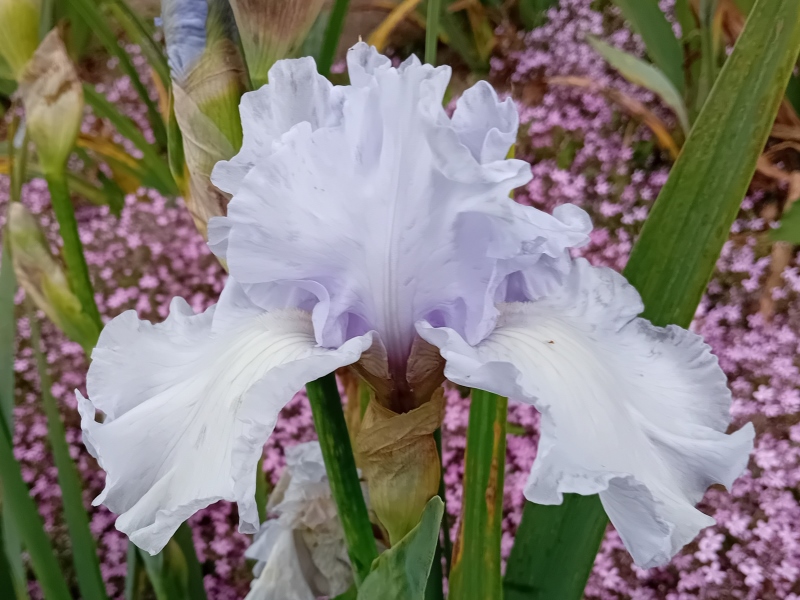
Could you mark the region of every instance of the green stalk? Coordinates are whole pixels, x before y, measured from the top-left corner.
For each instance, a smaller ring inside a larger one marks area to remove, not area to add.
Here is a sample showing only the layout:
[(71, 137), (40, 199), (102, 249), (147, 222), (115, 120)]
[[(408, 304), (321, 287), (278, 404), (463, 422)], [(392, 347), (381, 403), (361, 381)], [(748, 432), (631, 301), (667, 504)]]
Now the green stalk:
[(64, 170), (58, 172), (44, 173), (50, 192), (52, 206), (59, 224), (60, 234), (64, 243), (63, 250), (63, 255), (67, 270), (67, 276), (73, 292), (80, 301), (85, 311), (98, 323), (102, 322), (94, 297), (93, 289), (78, 230), (77, 224)]
[(75, 465), (70, 456), (66, 435), (57, 404), (50, 391), (51, 381), (47, 371), (47, 364), (41, 349), (41, 338), (39, 324), (32, 307), (28, 309), (31, 334), (31, 342), (39, 373), (42, 400), (48, 425), (48, 436), (57, 470), (58, 482), (62, 495), (64, 513), (70, 536), (75, 570), (82, 598), (89, 600), (105, 600), (107, 597), (99, 566), (95, 542), (89, 527), (89, 519), (83, 504), (81, 481)]
[(472, 392), (467, 438), (461, 519), (453, 553), (449, 599), (454, 600), (479, 600), (502, 598), (501, 555), (502, 518), (506, 441), (507, 399), (475, 388)]
[[(429, 0), (427, 8), (425, 49), (424, 60), (428, 64), (436, 67), (438, 40), (439, 18), (441, 10), (440, 0)], [(425, 591), (425, 600), (443, 600), (444, 596), (443, 584), (444, 580), (444, 574), (442, 564), (442, 557), (443, 551), (440, 532), (440, 540), (438, 540)], [(449, 542), (449, 529), (447, 521), (446, 500), (444, 480), (444, 470), (442, 467), (438, 493), (444, 505), (441, 527), (445, 540)], [(442, 462), (442, 438), (441, 427), (434, 432), (437, 449), (438, 461)], [(446, 558), (449, 567), (450, 555), (450, 544), (448, 543)]]
[[(757, 160), (763, 150), (800, 49), (800, 3), (795, 0), (758, 0), (742, 33), (715, 84), (643, 228), (624, 273), (641, 294), (645, 307), (643, 316), (657, 325), (676, 324), (686, 327), (691, 322), (755, 170)], [(582, 497), (569, 494), (560, 506), (542, 507), (527, 504), (506, 570), (505, 600), (575, 600), (580, 599), (608, 521), (597, 496)]]
[(426, 27), (425, 56), (425, 62), (436, 67), (438, 38), (439, 22), (441, 11), (441, 0), (428, 0), (427, 10)]
[(348, 10), (349, 0), (335, 0), (334, 4), (329, 17), (322, 44), (320, 55), (317, 62), (319, 73), (327, 77), (334, 60), (343, 28), (346, 15)]
[(306, 387), (333, 497), (336, 502), (357, 584), (361, 583), (370, 571), (373, 562), (378, 556), (377, 548), (371, 524), (363, 496), (361, 485), (356, 467), (336, 380), (333, 373), (309, 383)]

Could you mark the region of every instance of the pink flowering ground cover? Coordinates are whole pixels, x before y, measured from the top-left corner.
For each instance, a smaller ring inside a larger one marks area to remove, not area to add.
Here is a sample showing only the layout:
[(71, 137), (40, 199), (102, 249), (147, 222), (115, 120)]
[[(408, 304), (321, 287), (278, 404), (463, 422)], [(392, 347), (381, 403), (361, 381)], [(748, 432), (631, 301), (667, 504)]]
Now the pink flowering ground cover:
[[(613, 529), (606, 535), (585, 595), (588, 599), (689, 600), (723, 598), (800, 600), (800, 373), (796, 358), (800, 341), (800, 266), (795, 257), (783, 271), (780, 284), (771, 291), (777, 311), (769, 322), (757, 311), (771, 263), (764, 233), (771, 225), (758, 216), (771, 194), (753, 193), (746, 199), (692, 327), (709, 342), (729, 377), (735, 400), (733, 410), (735, 428), (751, 419), (759, 432), (749, 469), (729, 493), (710, 489), (701, 507), (719, 523), (706, 530), (667, 567), (645, 571), (634, 567)], [(647, 130), (632, 121), (600, 95), (573, 88), (550, 86), (531, 98), (527, 91), (541, 79), (558, 75), (581, 75), (622, 90), (643, 102), (668, 121), (672, 116), (648, 94), (621, 80), (583, 41), (588, 32), (642, 56), (643, 46), (611, 8), (599, 9), (591, 0), (562, 0), (546, 25), (524, 36), (502, 31), (504, 49), (493, 61), (493, 82), (520, 99), (521, 128), (517, 156), (533, 163), (534, 179), (516, 198), (546, 210), (566, 202), (577, 203), (592, 214), (596, 229), (582, 254), (594, 263), (622, 269), (638, 231), (667, 176), (670, 162), (653, 144)], [(167, 199), (147, 189), (129, 196), (118, 219), (107, 208), (80, 204), (77, 215), (96, 287), (98, 306), (106, 319), (133, 308), (144, 318), (163, 320), (171, 297), (181, 295), (198, 311), (216, 300), (226, 275), (206, 247), (181, 202)], [(45, 419), (41, 411), (35, 363), (29, 343), (30, 329), (19, 293), (19, 339), (16, 364), (17, 392), (15, 451), (51, 535), (64, 555), (69, 550), (55, 473), (47, 446)], [(190, 519), (210, 599), (243, 598), (251, 576), (242, 554), (250, 540), (236, 531), (236, 507), (220, 502)], [(43, 324), (44, 343), (53, 378), (52, 394), (60, 401), (73, 453), (85, 482), (87, 504), (102, 489), (103, 475), (82, 445), (73, 389), (83, 387), (87, 363), (79, 346), (66, 340), (52, 325)], [(536, 453), (538, 416), (531, 407), (510, 407), (503, 551), (509, 553), (522, 512), (522, 487)], [(444, 460), (448, 507), (453, 535), (460, 507), (465, 439), (469, 402), (450, 389), (444, 432)], [(301, 393), (285, 410), (264, 452), (264, 470), (274, 483), (282, 470), (284, 447), (315, 438), (309, 406)], [(91, 513), (109, 593), (114, 598), (122, 598), (127, 540), (113, 528), (114, 516), (102, 507)], [(56, 228), (45, 183), (36, 179), (25, 186), (22, 198), (56, 242)], [(98, 88), (146, 129), (142, 110), (127, 79)], [(0, 205), (8, 198), (8, 181), (0, 177)], [(109, 127), (88, 114), (85, 129)]]

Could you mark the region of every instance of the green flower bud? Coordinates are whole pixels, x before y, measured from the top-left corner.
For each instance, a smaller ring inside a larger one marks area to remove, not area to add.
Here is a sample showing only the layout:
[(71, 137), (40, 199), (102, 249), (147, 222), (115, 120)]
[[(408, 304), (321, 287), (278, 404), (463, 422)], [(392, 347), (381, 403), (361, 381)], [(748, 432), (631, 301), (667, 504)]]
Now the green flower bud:
[(8, 230), (13, 267), (20, 285), (38, 308), (71, 339), (79, 343), (89, 352), (94, 346), (99, 335), (99, 330), (92, 319), (84, 312), (80, 302), (71, 290), (65, 274), (60, 264), (52, 255), (47, 241), (34, 216), (20, 202), (12, 202), (9, 207), (8, 220)]
[(300, 1), (278, 0), (231, 0), (231, 5), (241, 37), (249, 74), (255, 88), (259, 87), (267, 82), (268, 71), (277, 60), (293, 56), (300, 47), (322, 8), (325, 0), (304, 0)]
[(20, 76), (26, 65), (33, 55), (39, 43), (40, 0), (0, 0), (0, 55), (8, 65), (16, 78)]
[(247, 90), (247, 77), (243, 60), (239, 50), (238, 33), (227, 0), (164, 0), (162, 5), (164, 29), (172, 78), (172, 95), (175, 117), (182, 134), (184, 155), (189, 174), (189, 189), (185, 191), (187, 204), (199, 230), (205, 234), (209, 217), (224, 215), (229, 198), (210, 183), (210, 174), (217, 161), (230, 159), (241, 147), (242, 133), (239, 111), (240, 96)]
[(82, 85), (57, 30), (53, 29), (42, 41), (24, 70), (19, 83), (19, 89), (25, 110), (28, 134), (36, 146), (40, 164), (45, 175), (62, 171), (77, 138), (82, 120), (84, 102)]

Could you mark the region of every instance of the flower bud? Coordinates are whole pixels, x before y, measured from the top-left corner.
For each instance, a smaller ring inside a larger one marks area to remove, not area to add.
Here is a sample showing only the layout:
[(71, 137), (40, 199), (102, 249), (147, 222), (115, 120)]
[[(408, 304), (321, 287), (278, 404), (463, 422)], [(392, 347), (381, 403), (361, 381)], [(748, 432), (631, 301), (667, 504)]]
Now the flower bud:
[(25, 68), (19, 82), (19, 89), (25, 109), (28, 133), (36, 146), (42, 171), (46, 174), (62, 170), (77, 138), (82, 120), (84, 103), (82, 86), (57, 30), (53, 29), (42, 41)]
[(417, 525), (427, 503), (438, 491), (441, 477), (440, 464), (435, 440), (433, 434), (441, 425), (444, 415), (443, 389), (439, 388), (428, 402), (408, 412), (398, 414), (375, 401), (371, 401), (364, 416), (357, 438), (358, 463), (367, 479), (371, 506), (383, 526), (387, 530), (391, 544), (395, 544)]
[(241, 37), (249, 74), (255, 88), (267, 83), (268, 71), (277, 60), (293, 56), (300, 47), (322, 8), (325, 0), (305, 0), (299, 1), (277, 0), (231, 0), (231, 5)]
[(337, 597), (347, 591), (353, 583), (353, 573), (348, 555), (344, 532), (337, 513), (325, 467), (319, 442), (308, 442), (286, 449), (286, 468), (271, 495), (267, 508), (271, 518), (262, 525), (245, 556), (258, 561), (254, 568), (255, 577), (246, 600), (268, 600), (276, 598), (312, 599), (320, 596)]
[(242, 141), (242, 131), (238, 108), (241, 95), (247, 90), (247, 79), (244, 63), (239, 50), (238, 35), (228, 0), (164, 0), (162, 5), (164, 29), (172, 80), (172, 94), (175, 117), (182, 133), (184, 154), (189, 174), (189, 189), (185, 191), (187, 205), (199, 230), (205, 235), (209, 218), (224, 215), (229, 198), (211, 184), (210, 175), (213, 167), (218, 161), (230, 159), (240, 148)]
[(29, 297), (40, 310), (72, 340), (78, 342), (88, 351), (93, 348), (100, 332), (94, 322), (83, 310), (80, 302), (70, 289), (65, 273), (50, 252), (49, 244), (34, 217), (20, 202), (12, 202), (9, 207), (8, 220), (8, 229), (13, 267), (19, 283)]
[(8, 65), (16, 78), (19, 78), (27, 63), (33, 55), (39, 43), (40, 0), (0, 0), (0, 55)]

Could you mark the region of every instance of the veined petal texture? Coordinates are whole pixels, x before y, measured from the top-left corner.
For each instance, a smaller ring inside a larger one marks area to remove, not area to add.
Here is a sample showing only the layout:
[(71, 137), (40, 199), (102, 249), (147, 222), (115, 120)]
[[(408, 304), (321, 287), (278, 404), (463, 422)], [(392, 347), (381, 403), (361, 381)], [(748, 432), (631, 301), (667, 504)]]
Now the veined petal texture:
[[(120, 515), (115, 526), (140, 547), (154, 554), (161, 550), (180, 524), (198, 510), (221, 499), (238, 502), (242, 532), (254, 533), (259, 528), (255, 501), (256, 465), (282, 407), (308, 382), (356, 361), (371, 342), (371, 335), (351, 339), (335, 351), (317, 347), (309, 314), (295, 308), (262, 311), (248, 302), (233, 279), (229, 279), (219, 305), (195, 315), (183, 299), (173, 299), (169, 317), (157, 326), (138, 319), (133, 311), (125, 312), (107, 324), (93, 353), (87, 380), (88, 400), (78, 395), (85, 444), (107, 473), (105, 490), (94, 500)], [(95, 421), (96, 408), (106, 414), (103, 423)]]
[(695, 508), (709, 486), (718, 482), (729, 487), (746, 467), (754, 433), (751, 424), (727, 436), (731, 398), (724, 374), (701, 337), (676, 326), (660, 328), (637, 316), (643, 308), (637, 291), (611, 269), (593, 268), (583, 259), (576, 261), (563, 286), (538, 301), (504, 304), (496, 329), (482, 342), (472, 347), (451, 329), (436, 329), (420, 324), (421, 337), (439, 347), (447, 362), (444, 374), (452, 381), (531, 403), (542, 413), (541, 440), (525, 493), (529, 500), (542, 504), (560, 504), (563, 493), (600, 494), (603, 506), (638, 566), (646, 568), (665, 564), (703, 528), (715, 522)]
[(414, 324), (421, 319), (455, 328), (474, 343), (490, 332), (496, 316), (495, 298), (509, 273), (547, 258), (555, 262), (566, 260), (566, 249), (586, 242), (591, 223), (580, 209), (568, 206), (555, 216), (513, 203), (508, 193), (531, 178), (528, 164), (504, 158), (517, 133), (517, 112), (511, 100), (500, 101), (487, 83), (480, 83), (465, 93), (451, 120), (441, 104), (451, 69), (420, 64), (414, 56), (396, 68), (373, 48), (359, 42), (347, 55), (351, 86), (334, 87), (316, 73), (311, 58), (281, 61), (270, 71), (270, 84), (243, 97), (241, 112), (245, 141), (241, 154), (217, 166), (211, 180), (233, 195), (227, 217), (211, 221), (209, 235), (213, 250), (225, 257), (231, 272), (255, 303), (262, 305), (261, 291), (279, 282), (297, 287), (297, 306), (312, 312), (317, 342), (334, 349), (348, 339), (374, 329), (385, 347), (390, 367), (403, 368), (416, 335)]

